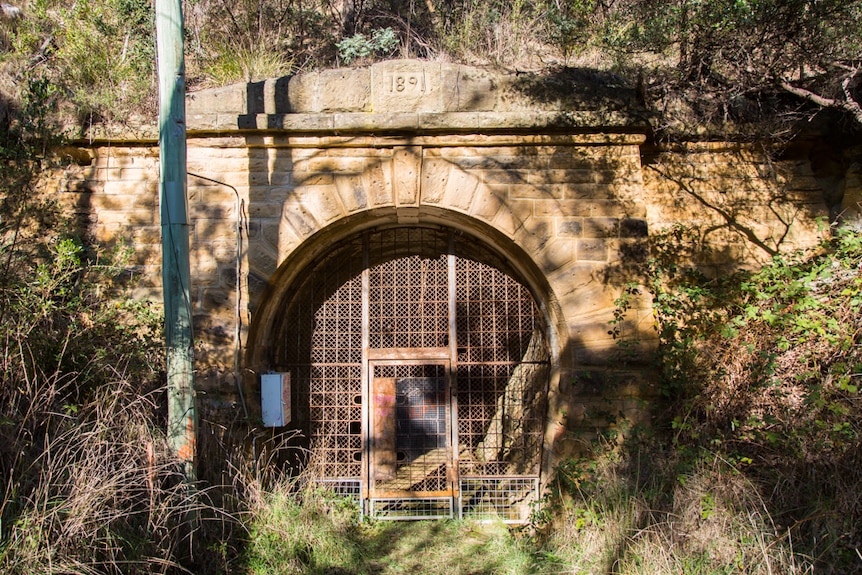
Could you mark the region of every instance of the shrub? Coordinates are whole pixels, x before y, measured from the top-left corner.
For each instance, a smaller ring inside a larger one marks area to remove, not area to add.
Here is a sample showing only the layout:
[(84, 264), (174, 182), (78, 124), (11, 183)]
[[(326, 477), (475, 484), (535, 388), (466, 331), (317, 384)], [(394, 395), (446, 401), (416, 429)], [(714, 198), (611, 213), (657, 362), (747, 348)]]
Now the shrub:
[(686, 230), (678, 227), (659, 237), (648, 271), (660, 340), (657, 359), (664, 378), (670, 436), (682, 464), (690, 466), (712, 453), (744, 475), (760, 495), (777, 529), (771, 536), (777, 541), (793, 541), (794, 562), (846, 570), (859, 563), (845, 541), (858, 541), (862, 510), (854, 503), (859, 482), (860, 438), (862, 431), (862, 351), (859, 327), (862, 323), (862, 235), (850, 229), (835, 229), (832, 237), (815, 251), (778, 255), (759, 271), (711, 279), (692, 268), (674, 263), (690, 244)]
[(364, 60), (372, 56), (383, 57), (388, 56), (397, 48), (399, 41), (393, 29), (388, 27), (373, 30), (369, 37), (359, 32), (351, 37), (342, 40), (336, 44), (340, 61), (347, 65), (357, 60)]
[(116, 121), (132, 113), (154, 113), (157, 94), (156, 83), (154, 23), (154, 9), (147, 0), (82, 0), (71, 3), (54, 0), (40, 0), (33, 3), (26, 18), (17, 27), (14, 34), (16, 51), (30, 60), (30, 68), (39, 67), (40, 73), (52, 81), (72, 103), (74, 113), (79, 121), (86, 122), (108, 115)]

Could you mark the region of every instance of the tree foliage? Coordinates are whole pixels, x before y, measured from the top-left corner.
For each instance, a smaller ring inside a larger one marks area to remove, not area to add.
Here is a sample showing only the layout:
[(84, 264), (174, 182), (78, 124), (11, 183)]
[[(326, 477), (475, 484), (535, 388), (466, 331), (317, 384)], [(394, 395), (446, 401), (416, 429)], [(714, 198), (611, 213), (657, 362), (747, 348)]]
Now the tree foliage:
[[(682, 117), (686, 127), (779, 116), (799, 119), (826, 107), (862, 127), (862, 0), (540, 0), (536, 2), (484, 0), (186, 0), (188, 84), (193, 87), (284, 75), (292, 72), (341, 65), (362, 65), (379, 58), (398, 57), (441, 58), (471, 64), (492, 64), (531, 70), (571, 65), (612, 70), (640, 89), (646, 103), (669, 124)], [(42, 68), (73, 102), (81, 117), (95, 114), (118, 117), (132, 110), (151, 110), (154, 101), (152, 0), (79, 0), (70, 5), (56, 0), (35, 0), (17, 17), (3, 19), (2, 48), (19, 77), (22, 70)], [(389, 34), (384, 48), (370, 45), (383, 31)]]
[(601, 35), (597, 42), (618, 54), (662, 53), (670, 57), (653, 71), (654, 80), (694, 97), (706, 98), (702, 106), (714, 116), (744, 115), (759, 108), (784, 92), (822, 106), (836, 108), (846, 112), (862, 127), (862, 110), (859, 106), (862, 80), (862, 3), (852, 0), (700, 0), (690, 2), (624, 0), (594, 12)]

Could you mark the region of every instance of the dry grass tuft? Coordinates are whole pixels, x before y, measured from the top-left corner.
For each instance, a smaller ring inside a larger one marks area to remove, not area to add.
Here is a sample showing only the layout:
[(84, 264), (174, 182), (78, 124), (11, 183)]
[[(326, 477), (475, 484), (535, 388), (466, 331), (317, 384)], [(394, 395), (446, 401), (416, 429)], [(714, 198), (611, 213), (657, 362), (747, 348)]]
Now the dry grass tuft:
[[(654, 469), (633, 469), (630, 457), (610, 452), (581, 463), (576, 482), (561, 487), (550, 521), (540, 531), (541, 548), (547, 562), (541, 572), (606, 573), (646, 574), (663, 573), (709, 574), (716, 573), (764, 574), (805, 572), (811, 565), (793, 551), (791, 544), (783, 538), (756, 486), (718, 456), (676, 477), (668, 477), (674, 468), (672, 459), (652, 462)], [(570, 480), (574, 468), (569, 468)]]
[[(0, 565), (4, 573), (165, 573), (178, 567), (187, 533), (183, 532), (186, 517), (202, 508), (201, 497), (188, 493), (179, 476), (177, 463), (170, 457), (154, 413), (161, 394), (156, 391), (140, 394), (129, 380), (116, 379), (97, 389), (92, 399), (79, 407), (62, 412), (30, 411), (25, 421), (19, 421), (13, 443), (22, 448), (15, 453), (4, 452), (8, 473), (4, 475), (3, 517), (5, 521)], [(75, 381), (71, 377), (63, 386), (56, 381), (31, 388), (30, 405), (47, 407), (44, 396), (60, 394)]]

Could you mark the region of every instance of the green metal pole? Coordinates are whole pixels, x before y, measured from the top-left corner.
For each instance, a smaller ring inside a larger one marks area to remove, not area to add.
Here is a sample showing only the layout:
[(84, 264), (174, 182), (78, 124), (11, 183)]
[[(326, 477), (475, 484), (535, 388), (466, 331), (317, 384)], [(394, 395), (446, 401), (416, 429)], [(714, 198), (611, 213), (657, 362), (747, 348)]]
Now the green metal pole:
[(186, 479), (190, 483), (196, 481), (196, 437), (197, 421), (194, 398), (194, 380), (192, 315), (190, 293), (189, 233), (187, 198), (185, 99), (185, 87), (183, 45), (183, 22), (181, 0), (156, 0), (156, 27), (160, 106), (159, 119), (160, 173), (160, 203), (162, 238), (163, 295), (164, 301), (167, 360), (168, 410), (168, 442), (181, 462)]

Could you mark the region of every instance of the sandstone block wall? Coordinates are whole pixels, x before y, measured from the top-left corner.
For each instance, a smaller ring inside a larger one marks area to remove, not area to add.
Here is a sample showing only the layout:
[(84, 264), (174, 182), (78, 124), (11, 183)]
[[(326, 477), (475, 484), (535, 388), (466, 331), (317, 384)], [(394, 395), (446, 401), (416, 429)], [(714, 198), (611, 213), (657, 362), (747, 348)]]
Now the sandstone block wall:
[(697, 231), (700, 245), (692, 254), (693, 262), (706, 272), (714, 275), (762, 264), (779, 252), (789, 252), (815, 245), (829, 222), (827, 191), (815, 176), (805, 150), (797, 150), (787, 158), (758, 146), (722, 142), (694, 144), (644, 151), (645, 194), (651, 197), (649, 218), (654, 232), (681, 223)]
[[(239, 353), (243, 368), (264, 369), (260, 346), (273, 319), (273, 301), (286, 296), (297, 271), (333, 242), (379, 224), (443, 224), (475, 235), (509, 259), (538, 297), (549, 319), (555, 365), (547, 436), (559, 455), (577, 449), (570, 431), (593, 431), (622, 416), (634, 422), (647, 418), (652, 381), (643, 367), (621, 365), (610, 327), (615, 300), (629, 282), (638, 282), (650, 238), (666, 227), (681, 223), (698, 231), (700, 243), (690, 254), (694, 262), (712, 273), (760, 264), (776, 252), (811, 246), (821, 238), (817, 218), (829, 219), (824, 180), (806, 150), (781, 157), (755, 145), (699, 144), (681, 148), (651, 145), (637, 116), (614, 107), (563, 114), (559, 111), (583, 108), (583, 102), (547, 97), (532, 102), (512, 79), (455, 66), (397, 61), (358, 71), (333, 71), (195, 94), (189, 104), (188, 181), (192, 274), (199, 384), (207, 401), (231, 406), (238, 400), (234, 363)], [(77, 159), (51, 183), (51, 191), (77, 212), (94, 241), (106, 244), (126, 242), (135, 250), (127, 272), (134, 296), (160, 301), (160, 227), (158, 217), (158, 149), (144, 131), (79, 144), (72, 155)], [(655, 337), (650, 303), (644, 291), (633, 303), (622, 332), (648, 356)]]

